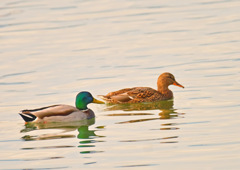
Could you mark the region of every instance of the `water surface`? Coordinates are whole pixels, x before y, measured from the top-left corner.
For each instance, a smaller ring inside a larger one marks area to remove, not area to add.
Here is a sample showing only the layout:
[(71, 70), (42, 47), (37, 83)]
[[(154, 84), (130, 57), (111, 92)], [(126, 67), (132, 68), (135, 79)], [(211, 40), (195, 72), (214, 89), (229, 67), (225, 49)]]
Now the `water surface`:
[[(49, 1), (1, 0), (0, 5), (0, 95), (0, 129), (1, 169), (13, 170), (18, 169), (100, 169), (233, 169), (239, 169), (240, 149), (239, 121), (240, 97), (240, 25), (239, 12), (240, 2), (236, 0), (226, 1), (211, 0), (199, 1), (160, 1), (155, 0), (145, 1), (112, 1), (108, 0), (100, 1), (83, 1), (77, 0)], [(174, 94), (174, 100), (142, 105), (88, 105), (96, 114), (96, 119), (75, 123), (25, 126), (18, 114), (19, 110), (61, 103), (74, 105), (75, 96), (79, 91), (86, 90), (91, 92), (95, 96), (125, 87), (146, 86), (156, 88), (156, 82), (159, 74), (167, 71), (173, 73), (178, 81), (187, 88), (170, 87)]]

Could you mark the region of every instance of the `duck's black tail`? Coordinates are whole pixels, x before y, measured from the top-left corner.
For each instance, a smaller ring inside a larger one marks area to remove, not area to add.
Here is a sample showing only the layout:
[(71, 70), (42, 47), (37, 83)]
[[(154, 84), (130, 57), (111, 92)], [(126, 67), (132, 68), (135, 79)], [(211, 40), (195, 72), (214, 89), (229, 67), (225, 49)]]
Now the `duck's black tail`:
[(19, 115), (23, 118), (25, 122), (30, 122), (34, 121), (37, 117), (34, 115), (30, 113), (19, 113)]

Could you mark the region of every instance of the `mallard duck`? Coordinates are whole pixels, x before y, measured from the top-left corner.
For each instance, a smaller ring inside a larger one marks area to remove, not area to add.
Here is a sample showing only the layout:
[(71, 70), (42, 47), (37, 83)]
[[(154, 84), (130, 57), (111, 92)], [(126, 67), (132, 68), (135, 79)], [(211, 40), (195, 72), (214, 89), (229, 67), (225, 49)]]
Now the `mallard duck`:
[(93, 97), (89, 92), (84, 91), (77, 94), (75, 103), (76, 107), (68, 105), (62, 104), (49, 106), (35, 109), (27, 110), (23, 110), (19, 113), (22, 118), (23, 118), (25, 122), (32, 122), (36, 123), (41, 122), (47, 123), (48, 122), (62, 122), (79, 121), (81, 120), (94, 118), (95, 116), (94, 112), (86, 106), (90, 103), (94, 103), (103, 104), (104, 102), (98, 100)]
[(158, 78), (157, 85), (158, 89), (156, 90), (152, 88), (148, 87), (141, 87), (125, 88), (117, 91), (111, 92), (104, 96), (105, 95), (99, 95), (99, 97), (100, 97), (108, 103), (116, 104), (119, 103), (132, 103), (151, 102), (165, 100), (172, 99), (173, 95), (172, 91), (168, 89), (168, 85), (173, 85), (178, 86), (184, 88), (184, 86), (183, 86), (176, 81), (174, 76), (170, 73), (166, 72), (161, 74)]

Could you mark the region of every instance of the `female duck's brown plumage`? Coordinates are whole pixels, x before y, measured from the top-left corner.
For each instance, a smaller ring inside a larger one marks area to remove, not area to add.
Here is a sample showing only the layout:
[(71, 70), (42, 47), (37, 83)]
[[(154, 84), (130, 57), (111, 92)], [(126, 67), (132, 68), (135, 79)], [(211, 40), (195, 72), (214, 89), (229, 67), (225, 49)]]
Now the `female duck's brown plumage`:
[(167, 100), (173, 98), (173, 94), (171, 90), (167, 89), (169, 85), (175, 85), (184, 88), (184, 86), (183, 86), (176, 81), (174, 76), (170, 73), (166, 72), (159, 76), (157, 83), (158, 89), (156, 90), (149, 87), (139, 87), (127, 88), (112, 92), (111, 92), (104, 96), (99, 96), (103, 99), (109, 103), (132, 103), (151, 102), (165, 100)]

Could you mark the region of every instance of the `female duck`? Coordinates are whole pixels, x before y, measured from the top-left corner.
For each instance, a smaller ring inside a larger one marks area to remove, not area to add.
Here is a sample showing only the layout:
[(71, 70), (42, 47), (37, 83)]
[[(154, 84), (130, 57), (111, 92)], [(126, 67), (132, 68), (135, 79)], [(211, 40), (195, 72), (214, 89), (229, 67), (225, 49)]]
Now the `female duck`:
[(127, 88), (112, 92), (111, 92), (104, 96), (100, 96), (102, 99), (109, 103), (132, 103), (151, 102), (172, 99), (173, 95), (172, 91), (168, 89), (168, 85), (173, 85), (178, 86), (184, 88), (184, 86), (183, 86), (176, 81), (174, 76), (170, 73), (166, 72), (162, 74), (161, 74), (158, 79), (157, 84), (158, 89), (156, 90), (149, 87), (139, 87)]
[(41, 122), (47, 123), (48, 122), (61, 122), (78, 121), (86, 119), (90, 119), (95, 117), (94, 112), (86, 106), (90, 103), (96, 103), (101, 104), (105, 103), (96, 99), (88, 92), (83, 91), (83, 92), (78, 93), (76, 97), (76, 101), (75, 103), (76, 107), (71, 106), (62, 104), (49, 106), (41, 108), (30, 110), (23, 110), (19, 113), (26, 123), (27, 122), (32, 122), (36, 123)]

